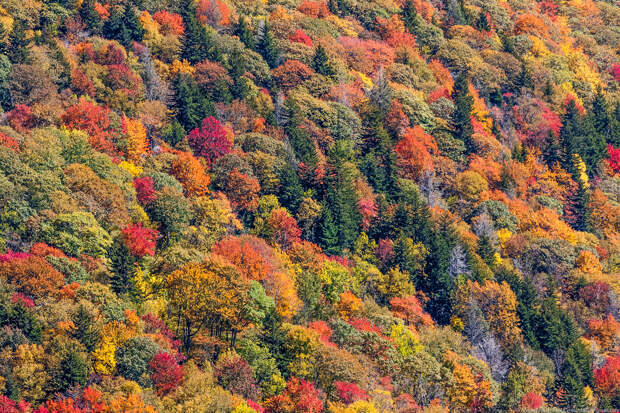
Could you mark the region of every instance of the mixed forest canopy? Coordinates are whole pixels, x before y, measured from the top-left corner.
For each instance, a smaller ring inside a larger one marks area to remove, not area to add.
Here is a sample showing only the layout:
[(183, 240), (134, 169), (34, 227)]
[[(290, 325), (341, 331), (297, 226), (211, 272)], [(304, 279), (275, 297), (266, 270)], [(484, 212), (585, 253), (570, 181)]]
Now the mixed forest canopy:
[(620, 5), (613, 0), (1, 0), (0, 5), (0, 413), (190, 412), (245, 413), (393, 413), (614, 411), (620, 409), (620, 63)]

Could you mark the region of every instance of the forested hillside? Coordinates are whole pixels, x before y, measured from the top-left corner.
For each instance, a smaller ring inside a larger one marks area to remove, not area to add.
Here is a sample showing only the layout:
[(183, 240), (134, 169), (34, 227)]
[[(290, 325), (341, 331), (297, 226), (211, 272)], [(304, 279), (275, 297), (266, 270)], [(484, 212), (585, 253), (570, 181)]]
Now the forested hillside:
[(0, 413), (158, 412), (319, 413), (570, 412), (620, 409), (620, 83), (620, 4), (608, 0), (0, 0)]

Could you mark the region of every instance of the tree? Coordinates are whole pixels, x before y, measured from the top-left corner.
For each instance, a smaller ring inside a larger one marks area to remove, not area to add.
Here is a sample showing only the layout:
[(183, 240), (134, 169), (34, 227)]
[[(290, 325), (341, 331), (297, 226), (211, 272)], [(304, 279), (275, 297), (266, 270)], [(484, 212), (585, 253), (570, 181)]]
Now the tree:
[(9, 48), (8, 46), (7, 54), (12, 64), (21, 64), (25, 62), (29, 56), (31, 43), (31, 39), (27, 38), (25, 31), (25, 23), (21, 20), (15, 20), (13, 24), (12, 30), (8, 38)]
[(256, 49), (263, 57), (271, 69), (278, 66), (280, 62), (280, 51), (279, 51), (274, 37), (267, 22), (262, 20), (259, 26), (259, 34)]
[(487, 32), (491, 30), (491, 26), (488, 19), (487, 12), (484, 8), (480, 11), (480, 13), (476, 22), (476, 27), (478, 30)]
[(95, 0), (84, 0), (79, 9), (79, 14), (82, 21), (85, 25), (92, 33), (97, 34), (101, 31), (103, 24), (101, 17), (95, 9)]
[(323, 46), (319, 45), (316, 49), (313, 57), (312, 64), (312, 68), (318, 73), (325, 76), (333, 76), (334, 72), (329, 63), (329, 58)]
[(462, 72), (456, 78), (452, 94), (452, 98), (454, 102), (455, 109), (452, 115), (452, 123), (455, 138), (461, 140), (465, 145), (466, 151), (468, 154), (475, 151), (472, 140), (473, 128), (471, 120), (471, 116), (473, 108), (473, 98), (469, 92), (469, 86), (467, 72)]
[(149, 368), (149, 364), (153, 358), (160, 350), (159, 346), (148, 337), (132, 337), (127, 340), (116, 350), (115, 355), (117, 361), (116, 365), (119, 375), (129, 380), (139, 381), (143, 374), (148, 373)]
[(181, 58), (193, 64), (200, 62), (206, 59), (216, 61), (220, 61), (220, 55), (210, 33), (208, 33), (204, 25), (199, 22), (196, 12), (196, 3), (192, 0), (183, 0), (179, 6), (183, 20), (185, 31), (182, 44)]
[(58, 383), (57, 385), (59, 390), (65, 390), (77, 385), (84, 386), (87, 378), (87, 365), (83, 355), (72, 349), (62, 360), (61, 365), (60, 377), (58, 377)]
[(232, 142), (228, 139), (226, 131), (218, 120), (212, 116), (203, 119), (200, 128), (196, 128), (191, 131), (188, 136), (188, 141), (195, 155), (205, 158), (208, 165), (211, 165), (214, 160), (228, 153), (232, 150)]
[(291, 211), (296, 212), (304, 196), (304, 192), (298, 176), (294, 169), (288, 164), (279, 169), (278, 179), (280, 183), (280, 187), (278, 193), (278, 199), (282, 205)]
[(132, 254), (138, 257), (142, 257), (146, 255), (155, 255), (155, 249), (156, 241), (159, 236), (159, 232), (153, 229), (144, 227), (139, 223), (127, 227), (122, 230), (124, 240), (131, 253)]
[(249, 26), (247, 17), (243, 16), (240, 16), (237, 24), (235, 28), (235, 33), (248, 49), (254, 50), (255, 46), (255, 39), (253, 34)]
[(149, 368), (151, 371), (150, 378), (155, 386), (157, 393), (160, 397), (168, 394), (175, 390), (183, 381), (183, 367), (179, 365), (173, 356), (166, 352), (157, 352), (149, 363)]
[[(177, 120), (185, 130), (191, 130), (200, 126), (200, 122), (206, 118), (215, 115), (215, 109), (212, 102), (205, 98), (194, 80), (191, 76), (183, 73), (178, 73), (173, 82), (174, 98), (174, 109)], [(172, 137), (177, 132), (173, 128)]]
[(102, 33), (106, 38), (118, 40), (124, 47), (129, 47), (132, 41), (141, 42), (144, 35), (144, 30), (135, 12), (134, 8), (128, 4), (123, 7), (117, 7), (113, 9), (109, 17), (105, 22), (102, 29)]

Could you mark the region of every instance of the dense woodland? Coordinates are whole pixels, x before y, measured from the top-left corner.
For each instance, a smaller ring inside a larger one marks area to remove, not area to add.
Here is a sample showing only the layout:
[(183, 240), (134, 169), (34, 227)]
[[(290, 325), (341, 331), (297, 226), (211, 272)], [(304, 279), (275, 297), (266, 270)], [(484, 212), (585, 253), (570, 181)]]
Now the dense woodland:
[(620, 5), (610, 0), (0, 0), (0, 413), (63, 412), (401, 413), (615, 411), (620, 408), (620, 192)]

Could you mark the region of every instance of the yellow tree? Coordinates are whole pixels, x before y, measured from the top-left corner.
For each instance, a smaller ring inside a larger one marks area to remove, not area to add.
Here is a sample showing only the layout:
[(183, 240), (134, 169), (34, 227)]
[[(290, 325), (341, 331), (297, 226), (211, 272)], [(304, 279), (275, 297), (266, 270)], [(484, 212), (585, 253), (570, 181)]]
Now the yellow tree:
[(181, 338), (186, 352), (190, 351), (192, 344), (192, 339), (201, 332), (206, 331), (212, 336), (220, 339), (224, 339), (233, 346), (237, 332), (247, 324), (244, 315), (244, 308), (248, 299), (249, 281), (241, 275), (238, 269), (223, 258), (216, 255), (210, 255), (204, 262), (187, 264), (167, 277), (166, 286), (169, 302), (168, 307), (170, 322), (176, 327), (177, 335)]
[(134, 120), (124, 116), (122, 122), (123, 130), (126, 136), (127, 142), (127, 157), (132, 161), (138, 161), (142, 155), (146, 154), (149, 150), (149, 146), (146, 129), (142, 123), (138, 120)]

